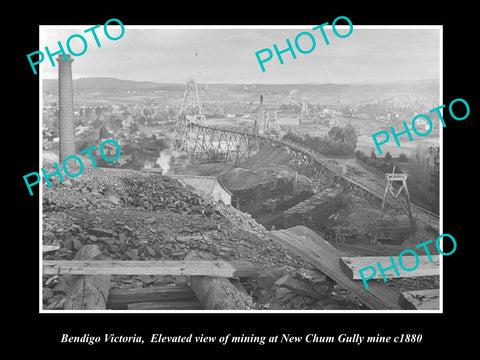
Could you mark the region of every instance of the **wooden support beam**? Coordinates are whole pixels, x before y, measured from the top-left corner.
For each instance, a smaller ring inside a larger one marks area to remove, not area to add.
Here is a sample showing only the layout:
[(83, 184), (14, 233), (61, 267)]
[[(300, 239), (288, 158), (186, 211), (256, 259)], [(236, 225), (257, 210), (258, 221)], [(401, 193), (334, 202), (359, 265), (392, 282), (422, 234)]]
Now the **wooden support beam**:
[[(89, 276), (84, 276), (72, 277), (72, 281), (71, 284), (67, 290), (64, 310), (105, 310), (110, 286), (110, 276), (106, 275), (101, 275)], [(77, 253), (74, 258), (77, 260), (81, 260), (94, 259), (102, 254), (96, 245), (84, 245)]]
[(398, 303), (399, 295), (396, 291), (386, 286), (383, 282), (373, 281), (369, 284), (369, 290), (366, 290), (362, 282), (352, 280), (343, 272), (340, 266), (339, 259), (342, 255), (340, 251), (335, 248), (317, 234), (308, 228), (303, 226), (297, 226), (284, 230), (270, 231), (269, 234), (272, 239), (285, 246), (295, 254), (307, 260), (318, 269), (326, 275), (335, 281), (341, 286), (356, 295), (361, 302), (371, 309), (378, 310), (384, 309), (389, 310), (402, 309)]
[(127, 310), (203, 310), (203, 308), (198, 301), (181, 301), (179, 302), (147, 302), (127, 304)]
[(402, 292), (399, 300), (400, 305), (405, 309), (416, 310), (439, 310), (440, 306), (439, 302), (440, 298), (439, 289), (433, 289), (431, 290), (424, 290), (414, 291)]
[[(376, 275), (371, 279), (383, 279), (377, 263), (379, 262), (384, 269), (393, 265), (389, 256), (363, 256), (361, 257), (340, 257), (340, 265), (342, 269), (349, 278), (356, 280), (361, 280), (359, 270), (368, 266), (373, 266), (376, 270)], [(418, 266), (415, 270), (409, 271), (405, 271), (399, 264), (398, 256), (392, 256), (393, 259), (399, 272), (398, 276), (394, 269), (389, 269), (384, 272), (387, 279), (394, 278), (430, 276), (439, 276), (439, 255), (431, 255), (433, 262), (430, 261), (428, 256), (418, 256)], [(408, 269), (414, 269), (417, 263), (415, 256), (403, 256), (401, 260), (404, 267)], [(370, 270), (367, 275), (370, 276)]]
[[(250, 296), (242, 292), (236, 287), (226, 278), (207, 276), (188, 276), (188, 280), (199, 301), (202, 305), (204, 309), (211, 310), (248, 310), (254, 308), (253, 301)], [(193, 251), (189, 253), (185, 259), (189, 261), (196, 260), (210, 260), (211, 255), (208, 253)]]
[(108, 297), (107, 308), (112, 309), (128, 309), (128, 304), (148, 302), (173, 302), (190, 303), (195, 302), (199, 305), (198, 300), (192, 289), (188, 286), (177, 286), (173, 287), (159, 287), (143, 288), (121, 289), (111, 289)]
[(62, 275), (66, 274), (73, 275), (187, 275), (198, 275), (224, 277), (251, 277), (256, 276), (257, 272), (256, 268), (249, 261), (233, 261), (229, 263), (222, 261), (208, 261), (204, 260), (188, 261), (114, 261), (110, 260), (106, 261), (76, 260), (45, 260), (43, 263), (43, 275)]

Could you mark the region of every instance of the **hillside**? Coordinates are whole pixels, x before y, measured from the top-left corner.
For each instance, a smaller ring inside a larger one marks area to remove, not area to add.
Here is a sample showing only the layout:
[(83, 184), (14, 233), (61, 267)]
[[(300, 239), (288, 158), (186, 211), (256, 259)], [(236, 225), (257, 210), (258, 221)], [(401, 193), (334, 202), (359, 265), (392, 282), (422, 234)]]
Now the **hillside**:
[[(123, 80), (114, 78), (98, 77), (92, 78), (81, 78), (73, 80), (74, 89), (78, 91), (120, 91), (149, 91), (172, 90), (170, 89), (179, 90), (183, 90), (185, 84), (163, 84), (147, 81), (140, 81)], [(43, 79), (43, 87), (44, 91), (53, 92), (57, 92), (58, 80), (54, 79)]]
[[(306, 101), (316, 104), (337, 104), (337, 102), (344, 104), (356, 105), (388, 99), (395, 97), (408, 98), (411, 102), (415, 102), (429, 106), (438, 102), (439, 84), (437, 80), (424, 80), (426, 81), (391, 83), (369, 84), (364, 83), (354, 84), (198, 84), (200, 95), (203, 101), (208, 102), (212, 101), (239, 100), (239, 98), (250, 101), (258, 101), (259, 94), (264, 94), (266, 103), (274, 104), (279, 101), (284, 102), (297, 102)], [(90, 91), (110, 93), (132, 91), (143, 93), (168, 91), (173, 93), (172, 95), (177, 96), (177, 92), (183, 93), (186, 84), (180, 83), (159, 83), (148, 81), (140, 81), (124, 80), (113, 78), (94, 77), (75, 79), (73, 83), (74, 90), (78, 92), (86, 92)], [(56, 94), (58, 85), (56, 79), (43, 79), (43, 92)]]

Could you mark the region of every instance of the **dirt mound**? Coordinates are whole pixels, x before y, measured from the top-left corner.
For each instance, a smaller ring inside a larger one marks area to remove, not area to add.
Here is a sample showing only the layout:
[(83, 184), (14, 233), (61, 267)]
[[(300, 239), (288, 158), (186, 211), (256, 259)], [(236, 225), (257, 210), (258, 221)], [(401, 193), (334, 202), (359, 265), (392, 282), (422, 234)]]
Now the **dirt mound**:
[(286, 166), (257, 166), (249, 169), (241, 168), (236, 168), (231, 171), (222, 173), (219, 177), (223, 184), (231, 191), (235, 191), (249, 189), (258, 186), (262, 184), (282, 182), (285, 183), (293, 182), (295, 178), (295, 172)]
[(295, 171), (300, 175), (310, 177), (314, 175), (313, 169), (302, 166), (298, 166), (293, 163), (288, 150), (284, 146), (271, 144), (266, 144), (260, 151), (253, 156), (247, 160), (239, 164), (238, 167), (246, 169), (251, 169), (257, 167), (273, 166), (271, 165), (274, 164), (277, 166), (281, 166), (286, 167)]
[(272, 164), (289, 166), (290, 161), (290, 157), (288, 153), (284, 149), (282, 146), (270, 144), (266, 144), (259, 152), (247, 160), (241, 163), (240, 167), (247, 169), (257, 166), (268, 166)]

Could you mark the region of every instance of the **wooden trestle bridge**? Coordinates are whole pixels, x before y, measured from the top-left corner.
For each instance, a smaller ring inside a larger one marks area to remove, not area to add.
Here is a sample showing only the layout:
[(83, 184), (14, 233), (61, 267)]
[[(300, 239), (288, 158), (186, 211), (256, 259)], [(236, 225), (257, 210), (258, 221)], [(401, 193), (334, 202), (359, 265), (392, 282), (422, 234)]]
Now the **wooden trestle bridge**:
[[(341, 169), (327, 162), (317, 153), (296, 143), (274, 136), (266, 134), (251, 133), (207, 126), (203, 123), (196, 123), (185, 118), (177, 123), (176, 136), (173, 144), (176, 150), (187, 152), (196, 159), (200, 161), (234, 161), (238, 163), (249, 158), (254, 155), (268, 143), (275, 146), (283, 146), (288, 152), (291, 158), (292, 165), (313, 170), (313, 179), (323, 184), (338, 185), (346, 191), (364, 197), (372, 206), (380, 207), (384, 198), (384, 193), (380, 190), (368, 185), (349, 175), (342, 173)], [(412, 212), (416, 218), (420, 218), (438, 229), (439, 216), (414, 204), (410, 204)]]

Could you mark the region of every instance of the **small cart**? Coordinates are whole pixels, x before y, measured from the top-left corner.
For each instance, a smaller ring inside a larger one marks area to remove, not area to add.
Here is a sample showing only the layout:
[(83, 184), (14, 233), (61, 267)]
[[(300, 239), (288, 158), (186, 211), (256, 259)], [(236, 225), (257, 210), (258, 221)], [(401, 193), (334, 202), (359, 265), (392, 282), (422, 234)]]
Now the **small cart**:
[(353, 231), (346, 227), (339, 225), (337, 225), (332, 228), (327, 230), (327, 239), (331, 241), (334, 241), (339, 244), (345, 244), (345, 242), (352, 242), (352, 241), (355, 237)]

